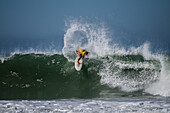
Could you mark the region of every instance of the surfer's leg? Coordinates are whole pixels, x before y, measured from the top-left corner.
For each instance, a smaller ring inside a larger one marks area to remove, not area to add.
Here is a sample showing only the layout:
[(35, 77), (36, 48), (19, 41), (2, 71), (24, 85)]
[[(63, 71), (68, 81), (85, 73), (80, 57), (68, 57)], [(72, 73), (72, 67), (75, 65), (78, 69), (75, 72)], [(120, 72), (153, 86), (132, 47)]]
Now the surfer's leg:
[(78, 59), (77, 63), (80, 64), (79, 62), (82, 57), (82, 55), (80, 55), (80, 57)]

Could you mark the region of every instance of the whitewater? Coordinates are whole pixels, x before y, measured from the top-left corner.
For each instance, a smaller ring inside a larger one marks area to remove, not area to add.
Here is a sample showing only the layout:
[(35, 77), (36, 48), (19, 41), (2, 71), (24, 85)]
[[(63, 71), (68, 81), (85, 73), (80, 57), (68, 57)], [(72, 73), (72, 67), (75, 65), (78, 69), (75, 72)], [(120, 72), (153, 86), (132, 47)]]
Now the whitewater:
[[(15, 50), (8, 55), (1, 54), (0, 73), (1, 77), (0, 82), (0, 91), (1, 89), (0, 98), (0, 111), (5, 112), (84, 112), (161, 112), (170, 112), (170, 69), (170, 56), (159, 53), (152, 53), (150, 49), (150, 43), (147, 42), (137, 47), (133, 47), (125, 48), (114, 41), (113, 34), (103, 22), (90, 22), (83, 19), (70, 19), (65, 22), (66, 28), (64, 36), (64, 45), (61, 51), (57, 51), (54, 49), (48, 49), (44, 50), (33, 48), (24, 51), (19, 49)], [(74, 60), (76, 57), (75, 50), (78, 48), (84, 48), (91, 53), (85, 58), (82, 70), (78, 73), (74, 68)]]

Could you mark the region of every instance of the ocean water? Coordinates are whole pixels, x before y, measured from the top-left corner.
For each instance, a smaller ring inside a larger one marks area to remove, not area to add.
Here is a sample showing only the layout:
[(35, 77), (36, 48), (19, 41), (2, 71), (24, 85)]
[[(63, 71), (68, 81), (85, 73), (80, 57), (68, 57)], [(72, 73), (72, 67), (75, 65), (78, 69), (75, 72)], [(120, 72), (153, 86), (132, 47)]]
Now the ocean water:
[[(0, 98), (0, 112), (75, 112), (102, 112), (159, 112), (170, 112), (170, 56), (168, 55), (157, 53), (152, 53), (150, 49), (150, 43), (146, 42), (138, 47), (132, 47), (126, 48), (114, 42), (112, 36), (106, 26), (102, 23), (98, 24), (91, 22), (86, 22), (82, 20), (73, 19), (66, 22), (66, 31), (64, 35), (64, 45), (61, 51), (57, 51), (54, 49), (48, 49), (44, 50), (40, 49), (32, 48), (28, 50), (22, 50), (18, 49), (6, 54), (1, 54), (0, 61), (0, 91), (1, 89)], [(84, 59), (83, 66), (79, 72), (74, 69), (74, 60), (76, 57), (75, 50), (78, 48), (83, 48), (90, 52), (88, 56)]]

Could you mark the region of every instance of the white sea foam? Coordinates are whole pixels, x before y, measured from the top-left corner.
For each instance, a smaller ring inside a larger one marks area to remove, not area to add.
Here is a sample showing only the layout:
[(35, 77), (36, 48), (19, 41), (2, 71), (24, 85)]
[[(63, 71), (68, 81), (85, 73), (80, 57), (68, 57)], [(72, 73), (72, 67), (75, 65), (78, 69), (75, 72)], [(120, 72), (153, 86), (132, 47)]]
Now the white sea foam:
[[(101, 77), (101, 83), (103, 84), (107, 84), (111, 87), (116, 88), (114, 87), (119, 87), (124, 91), (134, 91), (145, 88), (148, 85), (152, 84), (152, 82), (157, 80), (158, 79), (160, 75), (158, 67), (157, 68), (155, 64), (148, 62), (132, 62), (117, 60), (110, 58), (108, 62), (107, 60), (105, 63), (105, 68), (102, 69), (99, 73), (99, 74)], [(139, 54), (143, 56), (145, 60), (154, 59), (154, 55), (151, 54), (148, 49), (148, 43), (145, 44), (137, 48), (132, 47), (127, 51), (124, 53), (130, 55)], [(127, 71), (129, 72), (124, 73), (124, 70), (128, 69), (139, 70), (140, 68), (144, 69), (138, 73), (132, 72)], [(131, 76), (135, 76), (136, 77), (131, 77)]]
[(160, 59), (162, 66), (160, 76), (158, 81), (152, 84), (151, 83), (149, 87), (145, 89), (145, 91), (154, 95), (159, 95), (167, 97), (170, 97), (170, 64), (167, 63), (169, 63), (166, 58), (162, 58), (161, 56), (161, 61)]
[(135, 113), (137, 112), (142, 113), (144, 112), (155, 113), (159, 112), (164, 113), (169, 113), (170, 111), (170, 105), (168, 102), (164, 101), (142, 101), (137, 100), (133, 101), (116, 101), (94, 100), (57, 100), (53, 101), (0, 101), (0, 111), (3, 112), (34, 112), (38, 113), (55, 112), (74, 113), (86, 113), (97, 112), (102, 113), (109, 112), (126, 112)]

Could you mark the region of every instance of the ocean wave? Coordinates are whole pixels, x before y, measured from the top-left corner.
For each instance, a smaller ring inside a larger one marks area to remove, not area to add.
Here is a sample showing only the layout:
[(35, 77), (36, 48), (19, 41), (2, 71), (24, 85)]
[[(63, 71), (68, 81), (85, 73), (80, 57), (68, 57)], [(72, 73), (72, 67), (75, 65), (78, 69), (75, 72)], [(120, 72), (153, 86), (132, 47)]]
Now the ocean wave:
[[(156, 60), (145, 60), (142, 55), (114, 55), (92, 59), (87, 57), (84, 61), (83, 66), (81, 71), (77, 72), (74, 67), (74, 62), (70, 62), (61, 54), (48, 55), (44, 54), (33, 54), (15, 54), (9, 59), (0, 64), (1, 72), (0, 87), (4, 91), (0, 94), (1, 99), (8, 98), (6, 99), (13, 98), (17, 99), (21, 97), (30, 99), (39, 98), (85, 98), (99, 98), (104, 96), (102, 92), (108, 89), (109, 92), (116, 91), (116, 93), (124, 92), (125, 93), (130, 92), (128, 93), (144, 90), (147, 86), (159, 81), (161, 72), (161, 63)], [(9, 92), (13, 92), (9, 94)]]
[[(1, 76), (0, 83), (0, 87), (3, 91), (0, 95), (1, 99), (16, 99), (21, 98), (36, 99), (63, 98), (98, 98), (107, 97), (106, 95), (118, 95), (120, 96), (128, 94), (131, 95), (143, 95), (147, 94), (158, 95), (166, 97), (170, 97), (170, 87), (169, 89), (170, 79), (170, 60), (169, 56), (153, 53), (150, 50), (150, 44), (151, 43), (147, 42), (138, 47), (133, 47), (125, 48), (114, 42), (114, 38), (110, 33), (109, 29), (102, 23), (94, 23), (84, 22), (84, 20), (72, 19), (65, 23), (67, 27), (64, 37), (64, 46), (61, 52), (59, 52), (54, 49), (41, 50), (33, 49), (25, 50), (23, 51), (17, 50), (11, 53), (7, 56), (5, 55), (1, 55), (0, 72)], [(75, 50), (79, 48), (83, 48), (90, 52), (89, 55), (85, 58), (82, 70), (78, 73), (74, 68), (74, 60), (76, 57)]]

